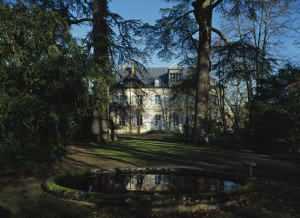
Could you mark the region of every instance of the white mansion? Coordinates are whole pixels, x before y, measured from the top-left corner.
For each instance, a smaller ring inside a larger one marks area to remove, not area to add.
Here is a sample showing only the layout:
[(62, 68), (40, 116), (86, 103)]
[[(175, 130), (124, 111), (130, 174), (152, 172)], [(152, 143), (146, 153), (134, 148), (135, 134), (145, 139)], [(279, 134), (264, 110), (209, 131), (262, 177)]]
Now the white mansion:
[[(191, 127), (193, 124), (193, 120), (194, 96), (187, 94), (183, 94), (179, 97), (173, 97), (171, 89), (174, 85), (180, 83), (181, 79), (186, 77), (190, 74), (192, 69), (182, 67), (175, 63), (169, 67), (159, 67), (145, 68), (138, 71), (133, 60), (129, 69), (124, 64), (117, 79), (119, 84), (123, 84), (125, 88), (121, 91), (118, 91), (111, 95), (112, 101), (116, 103), (111, 112), (111, 117), (118, 126), (116, 133), (144, 133), (155, 130), (162, 130), (168, 132), (178, 132), (191, 131)], [(139, 80), (140, 86), (128, 85), (124, 85), (125, 83), (130, 84), (129, 80), (125, 78), (131, 77)], [(211, 102), (217, 104), (216, 96), (211, 93)]]

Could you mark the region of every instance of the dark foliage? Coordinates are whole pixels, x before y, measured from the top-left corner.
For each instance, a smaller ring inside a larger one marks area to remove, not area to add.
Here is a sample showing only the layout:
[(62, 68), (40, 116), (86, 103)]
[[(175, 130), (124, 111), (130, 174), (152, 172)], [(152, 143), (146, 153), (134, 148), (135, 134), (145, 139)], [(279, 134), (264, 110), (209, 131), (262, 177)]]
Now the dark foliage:
[(0, 54), (1, 58), (0, 71), (0, 173), (7, 172), (19, 167), (35, 166), (55, 159), (65, 154), (63, 145), (71, 141), (77, 134), (84, 125), (84, 121), (90, 113), (88, 105), (89, 99), (87, 76), (89, 67), (86, 62), (87, 58), (86, 52), (76, 44), (69, 32), (67, 21), (56, 13), (50, 11), (46, 12), (34, 7), (27, 7), (23, 5), (8, 6), (3, 4), (0, 8), (0, 20), (5, 25), (0, 25)]
[(263, 85), (258, 95), (253, 103), (253, 107), (255, 110), (255, 115), (256, 139), (265, 146), (269, 145), (293, 152), (299, 152), (300, 140), (300, 68), (289, 64), (284, 68), (280, 69), (276, 75), (273, 75), (262, 81)]

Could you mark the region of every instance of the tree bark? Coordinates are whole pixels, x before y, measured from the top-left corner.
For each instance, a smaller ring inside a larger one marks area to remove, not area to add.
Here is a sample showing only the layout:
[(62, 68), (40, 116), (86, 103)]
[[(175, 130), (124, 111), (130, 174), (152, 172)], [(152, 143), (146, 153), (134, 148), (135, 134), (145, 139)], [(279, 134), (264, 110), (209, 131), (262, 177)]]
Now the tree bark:
[(212, 13), (213, 9), (211, 0), (198, 0), (193, 3), (195, 17), (200, 29), (199, 33), (198, 56), (196, 73), (197, 73), (196, 99), (195, 104), (195, 114), (194, 137), (194, 143), (198, 144), (207, 143), (208, 141), (208, 120), (207, 116), (208, 108), (209, 86), (210, 59), (211, 37), (211, 27)]
[[(94, 56), (96, 76), (103, 77), (103, 75), (109, 75), (109, 70), (108, 39), (108, 34), (107, 17), (108, 13), (107, 0), (94, 0), (93, 5), (93, 34)], [(101, 102), (101, 106), (95, 110), (93, 118), (92, 131), (96, 136), (96, 139), (98, 142), (106, 140), (110, 140), (109, 133), (109, 116), (108, 97), (109, 89), (108, 85), (104, 80), (104, 84), (98, 84), (95, 82), (94, 86), (100, 85), (105, 87), (101, 89), (106, 91), (103, 93), (95, 93), (96, 98), (101, 98), (105, 102)], [(105, 95), (104, 99), (102, 96)]]
[(220, 67), (222, 66), (219, 66), (218, 78), (219, 82), (218, 90), (219, 92), (219, 108), (222, 121), (223, 126), (226, 126), (226, 121), (225, 104), (225, 88), (224, 79), (224, 75), (221, 76), (221, 71)]
[(129, 104), (129, 131), (131, 135), (132, 133), (132, 88), (130, 88)]

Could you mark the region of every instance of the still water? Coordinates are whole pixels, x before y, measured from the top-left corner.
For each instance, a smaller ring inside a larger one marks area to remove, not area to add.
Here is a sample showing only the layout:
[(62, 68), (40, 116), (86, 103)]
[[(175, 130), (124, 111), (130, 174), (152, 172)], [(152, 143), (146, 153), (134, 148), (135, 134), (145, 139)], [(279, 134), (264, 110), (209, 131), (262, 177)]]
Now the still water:
[(87, 192), (111, 193), (114, 194), (131, 194), (135, 195), (139, 194), (156, 195), (166, 194), (170, 195), (175, 194), (198, 194), (210, 192), (223, 191), (235, 189), (242, 186), (231, 182), (220, 179), (208, 178), (197, 175), (164, 174), (126, 173), (121, 173), (119, 174), (103, 174), (86, 177), (81, 177), (75, 178), (61, 182), (59, 185), (70, 188)]

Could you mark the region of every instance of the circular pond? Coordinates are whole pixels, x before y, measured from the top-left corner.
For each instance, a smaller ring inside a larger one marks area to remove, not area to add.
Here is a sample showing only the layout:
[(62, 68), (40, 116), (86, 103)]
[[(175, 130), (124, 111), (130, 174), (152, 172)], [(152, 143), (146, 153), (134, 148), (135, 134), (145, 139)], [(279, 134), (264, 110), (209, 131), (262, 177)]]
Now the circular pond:
[(253, 183), (249, 180), (243, 177), (209, 171), (204, 171), (196, 169), (190, 169), (150, 168), (122, 168), (120, 169), (97, 169), (82, 171), (78, 171), (61, 174), (49, 178), (42, 186), (46, 192), (62, 197), (76, 200), (92, 202), (98, 205), (119, 208), (125, 207), (130, 210), (175, 211), (195, 211), (201, 209), (212, 209), (217, 208), (231, 204), (244, 198), (253, 191)]

